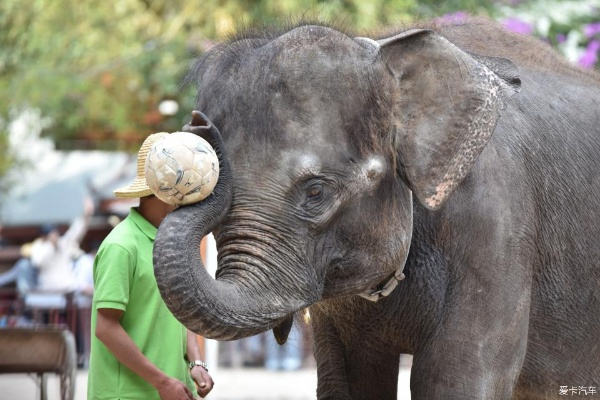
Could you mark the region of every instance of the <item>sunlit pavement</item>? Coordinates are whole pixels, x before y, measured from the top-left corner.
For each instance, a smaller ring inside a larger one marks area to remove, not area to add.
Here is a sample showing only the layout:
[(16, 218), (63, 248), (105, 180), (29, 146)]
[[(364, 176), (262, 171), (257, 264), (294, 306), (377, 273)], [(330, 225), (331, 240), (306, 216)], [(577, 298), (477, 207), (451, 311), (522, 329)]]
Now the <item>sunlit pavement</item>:
[[(244, 368), (236, 369), (222, 368), (211, 372), (216, 383), (215, 387), (207, 399), (218, 400), (312, 400), (316, 399), (316, 390), (317, 378), (315, 369), (303, 369), (292, 372), (273, 372), (260, 368)], [(40, 393), (34, 378), (24, 374), (0, 374), (0, 398), (8, 400), (30, 400), (39, 399)], [(410, 399), (409, 382), (410, 371), (408, 366), (403, 362), (399, 379), (399, 400)], [(86, 400), (87, 371), (79, 371), (77, 376), (75, 400)], [(57, 375), (49, 375), (48, 382), (48, 400), (60, 400), (60, 393)]]

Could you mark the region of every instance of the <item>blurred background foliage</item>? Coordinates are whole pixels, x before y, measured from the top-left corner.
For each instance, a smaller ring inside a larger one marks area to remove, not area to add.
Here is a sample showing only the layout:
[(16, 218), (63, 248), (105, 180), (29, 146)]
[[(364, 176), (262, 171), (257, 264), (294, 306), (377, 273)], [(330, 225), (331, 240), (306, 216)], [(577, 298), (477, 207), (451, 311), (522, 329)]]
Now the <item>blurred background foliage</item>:
[(0, 179), (10, 167), (19, 162), (17, 149), (23, 144), (9, 134), (13, 125), (35, 109), (41, 121), (29, 121), (25, 129), (52, 140), (57, 149), (89, 149), (136, 150), (143, 137), (153, 132), (178, 130), (188, 120), (194, 97), (192, 90), (179, 88), (181, 80), (192, 59), (233, 32), (236, 26), (271, 23), (278, 20), (302, 17), (335, 22), (357, 29), (370, 29), (455, 13), (483, 14), (505, 22), (510, 28), (540, 37), (558, 48), (573, 60), (589, 68), (596, 66), (600, 42), (600, 0), (466, 0), (448, 1), (426, 0), (165, 0), (120, 0), (105, 2), (81, 0), (1, 0), (0, 5)]

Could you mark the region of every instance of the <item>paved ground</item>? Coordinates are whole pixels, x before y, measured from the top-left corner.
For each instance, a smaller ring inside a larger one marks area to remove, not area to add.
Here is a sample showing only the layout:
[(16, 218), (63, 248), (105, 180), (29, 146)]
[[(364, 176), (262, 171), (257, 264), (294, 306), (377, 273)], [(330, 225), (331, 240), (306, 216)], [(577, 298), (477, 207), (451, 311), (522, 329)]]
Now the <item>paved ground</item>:
[[(258, 368), (234, 369), (222, 368), (212, 372), (216, 383), (214, 390), (206, 399), (213, 400), (314, 400), (316, 396), (316, 369), (304, 369), (293, 372), (270, 372), (264, 369)], [(39, 391), (33, 378), (23, 374), (5, 374), (0, 376), (0, 398), (8, 400), (30, 400), (39, 399)], [(403, 363), (399, 379), (399, 400), (406, 400), (411, 398), (408, 384), (410, 373), (409, 367)], [(87, 371), (78, 371), (75, 400), (86, 400)], [(58, 381), (54, 375), (48, 379), (48, 400), (60, 400)]]

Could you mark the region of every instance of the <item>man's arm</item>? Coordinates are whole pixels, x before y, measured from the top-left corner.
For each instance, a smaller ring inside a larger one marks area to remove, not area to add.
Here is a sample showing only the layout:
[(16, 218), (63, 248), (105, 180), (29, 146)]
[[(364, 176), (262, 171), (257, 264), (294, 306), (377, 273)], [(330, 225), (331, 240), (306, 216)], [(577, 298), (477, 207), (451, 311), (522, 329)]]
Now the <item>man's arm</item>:
[[(200, 366), (194, 366), (190, 371), (192, 376), (198, 387), (198, 394), (203, 398), (211, 391), (214, 385), (212, 378), (206, 370)], [(187, 356), (190, 361), (198, 360), (202, 360), (200, 349), (198, 343), (196, 334), (188, 330), (187, 333)]]
[(68, 230), (64, 234), (61, 238), (64, 242), (71, 246), (75, 244), (79, 245), (79, 244), (85, 235), (88, 229), (89, 222), (91, 217), (94, 213), (95, 209), (93, 201), (89, 196), (84, 199), (83, 211), (83, 215), (75, 219), (71, 224)]
[(108, 349), (115, 357), (120, 362), (154, 387), (158, 392), (162, 400), (193, 400), (193, 396), (185, 384), (174, 378), (169, 377), (165, 374), (148, 359), (139, 349), (120, 324), (120, 319), (123, 313), (122, 310), (107, 308), (101, 308), (97, 310), (97, 318), (95, 335)]

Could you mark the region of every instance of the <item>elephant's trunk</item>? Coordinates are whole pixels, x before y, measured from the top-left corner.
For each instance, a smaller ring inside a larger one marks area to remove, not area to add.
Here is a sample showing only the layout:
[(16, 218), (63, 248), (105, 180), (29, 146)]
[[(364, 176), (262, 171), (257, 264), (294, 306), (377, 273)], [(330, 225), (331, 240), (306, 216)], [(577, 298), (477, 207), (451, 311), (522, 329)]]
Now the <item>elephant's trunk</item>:
[(168, 215), (159, 227), (154, 247), (154, 270), (160, 292), (167, 306), (176, 318), (189, 329), (206, 337), (223, 340), (232, 340), (256, 334), (278, 325), (291, 313), (303, 307), (303, 304), (289, 304), (283, 309), (273, 310), (274, 306), (267, 304), (258, 298), (256, 292), (248, 289), (249, 285), (240, 285), (233, 281), (215, 280), (208, 274), (202, 263), (199, 247), (202, 238), (218, 226), (229, 210), (233, 195), (231, 170), (225, 154), (220, 134), (214, 125), (200, 112), (194, 111), (192, 123), (183, 129), (202, 136), (212, 145), (219, 158), (220, 164), (220, 173), (218, 182), (211, 196), (198, 203), (180, 208)]

